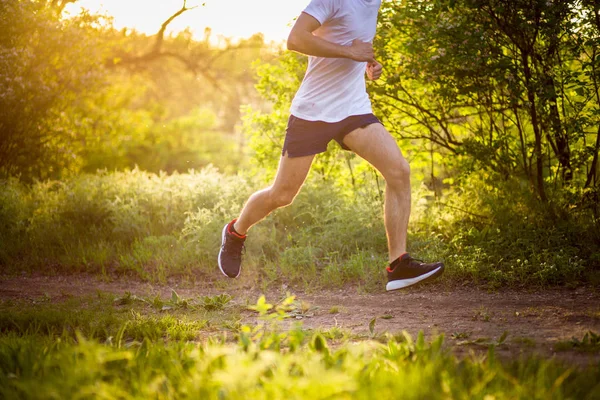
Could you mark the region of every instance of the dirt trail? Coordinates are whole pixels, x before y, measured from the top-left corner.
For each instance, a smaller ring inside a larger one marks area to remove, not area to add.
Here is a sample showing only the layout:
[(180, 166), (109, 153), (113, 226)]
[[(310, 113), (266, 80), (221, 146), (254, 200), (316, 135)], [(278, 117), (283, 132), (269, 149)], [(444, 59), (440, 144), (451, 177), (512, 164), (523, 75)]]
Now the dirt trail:
[[(500, 351), (510, 355), (534, 352), (547, 356), (552, 355), (585, 363), (600, 361), (600, 353), (566, 352), (554, 353), (553, 347), (557, 342), (582, 337), (589, 330), (600, 333), (600, 293), (594, 288), (556, 289), (537, 291), (502, 290), (492, 293), (475, 288), (449, 289), (430, 285), (423, 287), (390, 293), (360, 294), (353, 288), (315, 293), (294, 292), (299, 300), (310, 306), (303, 321), (304, 327), (328, 329), (336, 326), (360, 334), (369, 334), (369, 321), (377, 317), (375, 331), (396, 333), (406, 330), (413, 335), (422, 330), (428, 336), (444, 333), (447, 339), (459, 352), (474, 349), (482, 349), (499, 338), (506, 330), (509, 334), (505, 346), (501, 346)], [(199, 287), (187, 287), (176, 284), (170, 286), (123, 280), (106, 283), (93, 275), (66, 276), (0, 277), (0, 299), (37, 299), (48, 295), (54, 302), (73, 296), (93, 295), (97, 291), (122, 294), (128, 291), (138, 295), (154, 295), (169, 296), (171, 288), (175, 288), (180, 296), (187, 298), (218, 293), (229, 293), (237, 304), (254, 303), (260, 294), (258, 289), (238, 284), (232, 287), (218, 281)], [(267, 300), (276, 301), (285, 293), (285, 288), (267, 294)], [(250, 312), (243, 314), (247, 322), (252, 322), (254, 315)]]

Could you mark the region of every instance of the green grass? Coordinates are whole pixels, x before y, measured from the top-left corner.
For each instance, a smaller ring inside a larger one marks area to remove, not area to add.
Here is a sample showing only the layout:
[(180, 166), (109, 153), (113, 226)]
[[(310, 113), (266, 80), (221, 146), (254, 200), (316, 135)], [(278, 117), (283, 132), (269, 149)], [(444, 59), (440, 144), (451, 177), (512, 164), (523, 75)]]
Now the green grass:
[[(359, 399), (382, 398), (425, 399), (590, 399), (600, 396), (600, 369), (575, 367), (555, 361), (532, 357), (509, 361), (496, 359), (495, 349), (503, 340), (488, 345), (487, 355), (472, 354), (457, 359), (440, 336), (427, 343), (421, 334), (414, 340), (407, 334), (372, 333), (373, 339), (336, 328), (308, 332), (298, 322), (285, 331), (281, 329), (281, 322), (302, 312), (310, 312), (310, 307), (289, 297), (271, 305), (264, 297), (250, 307), (233, 304), (227, 296), (199, 297), (195, 299), (184, 299), (174, 294), (168, 299), (136, 296), (128, 293), (117, 297), (99, 293), (96, 297), (73, 298), (61, 303), (44, 302), (33, 304), (12, 301), (0, 303), (0, 398), (36, 399), (40, 398), (203, 399)], [(238, 322), (232, 331), (228, 327), (247, 309), (259, 314), (259, 324), (243, 325)]]
[(526, 337), (516, 337), (512, 338), (511, 342), (526, 347), (535, 347), (536, 343), (534, 339)]
[(99, 292), (96, 297), (74, 298), (58, 303), (42, 302), (36, 301), (35, 305), (19, 302), (7, 301), (0, 304), (0, 334), (57, 336), (75, 339), (77, 334), (102, 342), (107, 341), (133, 342), (147, 340), (196, 340), (212, 332), (227, 330), (240, 320), (241, 307), (229, 304), (231, 297), (227, 295), (205, 296), (194, 299), (182, 299), (174, 291), (169, 299), (163, 299), (158, 296), (150, 298), (139, 297), (128, 293), (117, 297)]
[[(45, 181), (26, 186), (15, 179), (0, 182), (0, 268), (7, 273), (40, 272), (48, 274), (86, 272), (111, 277), (125, 275), (162, 283), (172, 278), (193, 283), (211, 281), (216, 275), (216, 259), (223, 224), (236, 216), (251, 192), (266, 186), (257, 178), (225, 175), (209, 168), (185, 174), (157, 175), (137, 170), (76, 176), (64, 181)], [(577, 220), (555, 223), (525, 204), (473, 184), (458, 192), (450, 192), (440, 201), (428, 198), (429, 192), (422, 186), (415, 187), (408, 248), (415, 256), (427, 260), (443, 260), (447, 267), (443, 281), (450, 283), (473, 282), (493, 288), (516, 285), (538, 286), (600, 284), (600, 251), (587, 223)], [(384, 267), (387, 262), (387, 246), (382, 216), (383, 207), (375, 184), (367, 180), (356, 189), (314, 176), (307, 183), (292, 206), (277, 211), (253, 229), (247, 243), (244, 278), (264, 288), (284, 284), (307, 290), (344, 287), (351, 284), (366, 292), (382, 291), (385, 283)], [(471, 214), (484, 215), (484, 219)]]
[(582, 339), (579, 339), (574, 337), (567, 341), (560, 341), (554, 345), (554, 351), (564, 351), (575, 350), (581, 352), (585, 352), (596, 353), (600, 352), (600, 334), (590, 331), (585, 333)]

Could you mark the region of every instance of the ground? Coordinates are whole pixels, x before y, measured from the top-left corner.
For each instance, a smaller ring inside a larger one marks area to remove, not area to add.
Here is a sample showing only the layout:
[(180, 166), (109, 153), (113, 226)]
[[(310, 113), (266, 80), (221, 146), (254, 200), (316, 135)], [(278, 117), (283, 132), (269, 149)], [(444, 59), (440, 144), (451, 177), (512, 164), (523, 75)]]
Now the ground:
[[(600, 363), (599, 351), (582, 351), (575, 346), (565, 346), (573, 337), (581, 339), (587, 331), (600, 332), (600, 294), (597, 289), (586, 287), (574, 289), (561, 288), (532, 290), (502, 289), (492, 292), (471, 286), (450, 288), (442, 285), (427, 285), (421, 287), (390, 293), (363, 294), (356, 288), (307, 292), (294, 290), (284, 286), (276, 290), (271, 289), (266, 293), (267, 301), (276, 302), (288, 292), (293, 293), (302, 305), (297, 318), (302, 320), (304, 327), (325, 330), (335, 328), (360, 336), (365, 336), (387, 332), (395, 334), (405, 330), (414, 336), (421, 330), (428, 337), (444, 333), (447, 343), (458, 353), (484, 350), (491, 344), (502, 342), (503, 333), (509, 334), (498, 349), (500, 355), (509, 356), (536, 353), (546, 357), (555, 357), (579, 364)], [(34, 303), (43, 297), (57, 303), (68, 298), (88, 296), (97, 292), (110, 293), (120, 297), (127, 292), (140, 296), (156, 296), (169, 297), (173, 288), (183, 299), (225, 293), (233, 297), (233, 303), (241, 306), (243, 323), (250, 324), (256, 321), (256, 314), (245, 310), (245, 304), (254, 304), (261, 294), (260, 290), (224, 280), (202, 285), (183, 284), (174, 282), (168, 285), (151, 283), (121, 278), (109, 280), (89, 275), (51, 276), (0, 276), (0, 300), (14, 300)], [(369, 324), (376, 318), (373, 333)]]

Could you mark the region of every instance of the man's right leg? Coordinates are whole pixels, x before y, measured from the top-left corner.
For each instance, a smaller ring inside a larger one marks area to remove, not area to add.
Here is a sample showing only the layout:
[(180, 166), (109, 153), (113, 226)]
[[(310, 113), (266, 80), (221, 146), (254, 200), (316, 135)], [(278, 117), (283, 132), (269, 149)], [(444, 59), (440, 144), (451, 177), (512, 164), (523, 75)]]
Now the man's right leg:
[(252, 195), (244, 207), (239, 218), (224, 226), (222, 234), (222, 244), (218, 258), (219, 268), (228, 277), (235, 278), (240, 275), (241, 265), (241, 256), (247, 231), (254, 225), (259, 222), (276, 209), (291, 204), (302, 186), (306, 178), (315, 155), (290, 158), (287, 153), (281, 158), (275, 181), (270, 187)]
[(234, 230), (241, 235), (245, 235), (250, 228), (270, 214), (274, 210), (291, 204), (302, 186), (308, 174), (315, 155), (291, 158), (286, 154), (281, 158), (274, 184), (270, 187), (261, 191), (254, 193), (248, 200), (234, 226)]

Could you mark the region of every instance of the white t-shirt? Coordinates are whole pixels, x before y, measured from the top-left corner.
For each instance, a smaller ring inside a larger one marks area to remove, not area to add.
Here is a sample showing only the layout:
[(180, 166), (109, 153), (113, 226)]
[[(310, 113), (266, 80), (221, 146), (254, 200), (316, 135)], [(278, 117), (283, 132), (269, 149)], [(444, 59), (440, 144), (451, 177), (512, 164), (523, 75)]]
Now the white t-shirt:
[[(366, 90), (365, 77), (366, 63), (343, 58), (326, 58), (309, 56), (308, 68), (300, 88), (296, 94), (290, 110), (293, 115), (299, 118), (312, 121), (338, 122), (350, 116), (372, 113), (371, 103)], [(312, 0), (304, 11), (319, 21), (321, 25), (313, 34), (332, 43), (346, 46), (351, 45), (353, 40), (358, 39), (364, 42), (372, 42), (376, 32), (377, 17), (382, 0)]]

